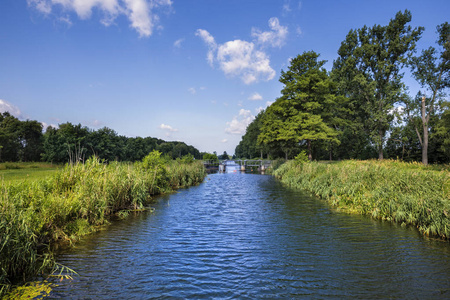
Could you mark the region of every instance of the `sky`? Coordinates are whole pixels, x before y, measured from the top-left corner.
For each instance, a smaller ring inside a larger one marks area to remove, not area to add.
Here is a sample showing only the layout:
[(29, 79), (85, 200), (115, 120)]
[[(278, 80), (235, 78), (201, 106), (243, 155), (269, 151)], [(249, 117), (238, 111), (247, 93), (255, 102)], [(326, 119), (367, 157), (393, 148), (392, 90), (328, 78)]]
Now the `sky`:
[[(233, 154), (247, 126), (259, 112), (278, 98), (283, 85), (278, 81), (281, 70), (286, 70), (290, 59), (306, 51), (313, 50), (320, 54), (320, 59), (327, 60), (326, 68), (330, 71), (340, 45), (350, 30), (377, 24), (386, 25), (398, 11), (411, 10), (412, 16), (411, 27), (424, 26), (425, 30), (417, 46), (418, 50), (435, 46), (437, 25), (450, 20), (450, 0), (417, 1), (413, 0), (337, 0), (333, 1), (303, 0), (48, 0), (0, 0), (0, 112), (8, 111), (22, 120), (36, 120), (49, 127), (68, 122), (83, 125), (95, 130), (106, 126), (127, 137), (155, 137), (170, 141), (182, 141), (194, 146), (201, 151)], [(406, 71), (404, 79), (413, 97), (420, 88)]]

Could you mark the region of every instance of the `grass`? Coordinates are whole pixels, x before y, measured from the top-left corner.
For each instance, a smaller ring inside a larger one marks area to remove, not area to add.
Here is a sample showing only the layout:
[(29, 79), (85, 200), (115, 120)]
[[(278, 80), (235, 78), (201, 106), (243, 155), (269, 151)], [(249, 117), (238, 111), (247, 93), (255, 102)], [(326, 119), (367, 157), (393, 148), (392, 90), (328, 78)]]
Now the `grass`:
[(59, 165), (44, 163), (0, 163), (0, 182), (6, 182), (22, 180), (39, 180), (47, 176), (49, 176), (55, 173), (64, 166)]
[(370, 216), (374, 218), (392, 221), (404, 225), (409, 225), (417, 227), (419, 231), (426, 235), (439, 237), (448, 240), (450, 236), (450, 174), (448, 166), (424, 166), (419, 163), (408, 163), (390, 160), (378, 161), (362, 161), (351, 160), (328, 164), (314, 162), (301, 164), (291, 160), (278, 168), (273, 174), (284, 183), (292, 187), (303, 189), (329, 201), (332, 205), (346, 211)]
[(61, 242), (71, 243), (96, 230), (100, 225), (107, 224), (109, 217), (123, 210), (144, 208), (154, 195), (170, 192), (175, 189), (201, 183), (206, 175), (204, 167), (200, 162), (164, 161), (157, 152), (148, 156), (141, 162), (130, 164), (114, 162), (106, 164), (94, 158), (88, 160), (85, 164), (69, 165), (49, 176), (45, 176), (39, 180), (12, 180), (2, 182), (0, 189), (0, 297), (11, 287), (11, 283), (20, 280), (24, 281), (41, 272), (51, 269), (55, 264), (52, 254), (52, 245)]

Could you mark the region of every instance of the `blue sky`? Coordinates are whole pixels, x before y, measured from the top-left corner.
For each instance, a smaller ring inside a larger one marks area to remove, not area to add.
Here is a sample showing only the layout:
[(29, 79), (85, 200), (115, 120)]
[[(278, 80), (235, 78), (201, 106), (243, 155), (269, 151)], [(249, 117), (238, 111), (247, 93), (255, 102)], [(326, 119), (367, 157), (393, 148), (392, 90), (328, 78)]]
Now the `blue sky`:
[[(325, 67), (330, 70), (338, 49), (349, 30), (376, 24), (386, 25), (397, 11), (408, 9), (413, 13), (412, 26), (422, 26), (426, 29), (418, 45), (420, 49), (435, 45), (437, 25), (450, 20), (450, 0), (409, 1), (397, 0), (363, 1), (359, 0), (325, 1), (305, 0), (301, 1), (191, 0), (0, 0), (0, 111), (8, 110), (21, 119), (30, 119), (54, 126), (66, 122), (78, 123), (96, 129), (106, 126), (125, 136), (149, 136), (186, 142), (202, 151), (232, 154), (248, 124), (256, 114), (279, 96), (282, 86), (278, 81), (281, 70), (287, 68), (289, 59), (306, 51), (313, 50), (321, 54), (321, 59), (329, 60)], [(418, 85), (406, 74), (405, 81), (410, 87), (412, 96), (417, 92)]]

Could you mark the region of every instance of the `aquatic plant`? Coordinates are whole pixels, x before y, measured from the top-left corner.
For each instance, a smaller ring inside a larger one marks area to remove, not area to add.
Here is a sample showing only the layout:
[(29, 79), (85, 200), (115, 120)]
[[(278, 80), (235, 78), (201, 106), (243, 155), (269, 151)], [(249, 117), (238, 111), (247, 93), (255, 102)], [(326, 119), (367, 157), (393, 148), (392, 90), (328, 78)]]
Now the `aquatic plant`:
[(424, 166), (417, 162), (409, 163), (390, 160), (378, 161), (374, 160), (366, 161), (349, 160), (327, 164), (318, 162), (300, 164), (294, 161), (289, 161), (277, 169), (273, 174), (284, 183), (292, 187), (303, 189), (329, 201), (334, 206), (345, 211), (368, 215), (374, 218), (393, 221), (403, 225), (409, 225), (417, 227), (419, 231), (426, 235), (440, 237), (444, 239), (450, 239), (450, 174), (448, 166)]

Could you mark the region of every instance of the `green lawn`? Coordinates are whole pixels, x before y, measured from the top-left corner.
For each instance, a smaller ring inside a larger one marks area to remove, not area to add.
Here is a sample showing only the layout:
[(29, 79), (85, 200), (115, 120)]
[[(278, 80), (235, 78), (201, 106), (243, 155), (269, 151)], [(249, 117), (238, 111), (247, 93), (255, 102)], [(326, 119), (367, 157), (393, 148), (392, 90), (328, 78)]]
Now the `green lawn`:
[(22, 180), (38, 180), (53, 174), (58, 170), (62, 168), (62, 166), (53, 164), (43, 163), (0, 163), (0, 182), (8, 182)]

